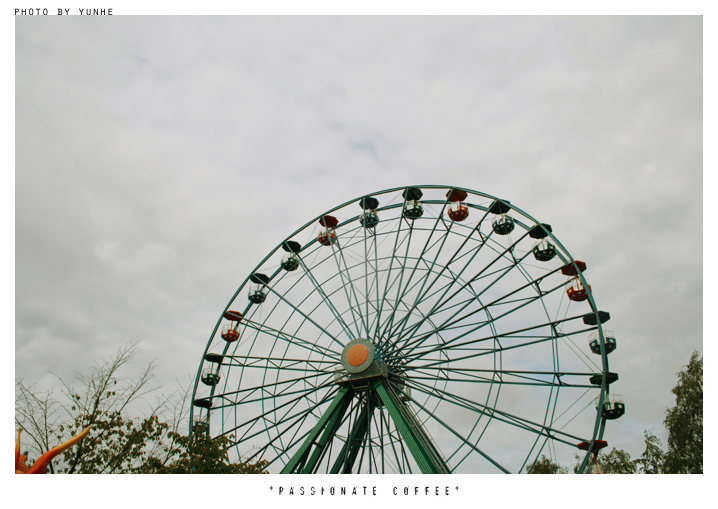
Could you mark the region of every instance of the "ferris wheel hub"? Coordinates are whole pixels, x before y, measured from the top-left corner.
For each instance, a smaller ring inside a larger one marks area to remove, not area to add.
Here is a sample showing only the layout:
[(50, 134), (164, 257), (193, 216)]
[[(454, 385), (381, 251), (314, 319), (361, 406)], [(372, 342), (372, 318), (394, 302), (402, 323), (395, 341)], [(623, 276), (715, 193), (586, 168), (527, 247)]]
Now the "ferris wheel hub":
[(361, 344), (357, 344), (352, 347), (347, 353), (347, 361), (350, 365), (355, 366), (359, 366), (367, 360), (369, 351), (365, 345)]
[(342, 352), (341, 361), (342, 367), (348, 372), (353, 374), (363, 372), (374, 362), (375, 350), (373, 343), (367, 339), (362, 338), (358, 338), (349, 342), (344, 348)]

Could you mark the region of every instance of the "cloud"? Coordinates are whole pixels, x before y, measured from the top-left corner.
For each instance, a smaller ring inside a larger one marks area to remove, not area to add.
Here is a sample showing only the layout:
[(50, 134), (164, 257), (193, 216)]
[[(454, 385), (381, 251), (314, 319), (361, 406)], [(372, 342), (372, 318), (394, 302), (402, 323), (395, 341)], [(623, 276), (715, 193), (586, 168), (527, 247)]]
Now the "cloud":
[(414, 184), (453, 184), (504, 198), (542, 222), (547, 222), (573, 257), (585, 261), (599, 307), (610, 311), (619, 346), (609, 361), (620, 377), (615, 389), (626, 398), (627, 416), (608, 425), (609, 443), (639, 456), (643, 428), (660, 427), (676, 374), (695, 348), (702, 352), (702, 19), (695, 17), (360, 17), (96, 18), (70, 17), (60, 20), (16, 19), (16, 376), (50, 385), (47, 369), (67, 378), (128, 341), (142, 337), (146, 357), (160, 359), (159, 383), (168, 387), (196, 370), (214, 324), (239, 285), (273, 248), (312, 218), (340, 204), (380, 190)]

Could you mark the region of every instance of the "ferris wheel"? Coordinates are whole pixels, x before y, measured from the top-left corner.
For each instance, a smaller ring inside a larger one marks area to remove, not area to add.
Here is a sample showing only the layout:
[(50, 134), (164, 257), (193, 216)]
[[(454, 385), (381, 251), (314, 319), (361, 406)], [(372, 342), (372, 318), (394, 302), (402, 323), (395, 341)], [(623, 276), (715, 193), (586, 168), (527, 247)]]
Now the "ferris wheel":
[(611, 316), (596, 306), (583, 262), (574, 259), (557, 239), (550, 225), (541, 223), (506, 200), (463, 188), (443, 186), (416, 186), (382, 191), (346, 202), (309, 221), (277, 245), (245, 279), (222, 312), (203, 353), (194, 387), (190, 431), (229, 438), (234, 459), (253, 462), (266, 460), (272, 473), (524, 473), (542, 456), (567, 463), (580, 453), (582, 472), (601, 446), (607, 420), (618, 418), (626, 411), (622, 399), (609, 389), (619, 376), (609, 370), (608, 355), (617, 348), (615, 335), (602, 326)]

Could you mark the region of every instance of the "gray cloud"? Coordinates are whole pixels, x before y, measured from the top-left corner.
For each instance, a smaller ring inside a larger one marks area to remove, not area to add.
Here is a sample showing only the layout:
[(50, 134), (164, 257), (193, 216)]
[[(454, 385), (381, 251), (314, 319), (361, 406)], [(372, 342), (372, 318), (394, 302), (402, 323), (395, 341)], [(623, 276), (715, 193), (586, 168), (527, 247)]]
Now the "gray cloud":
[(610, 311), (619, 346), (610, 363), (621, 376), (616, 388), (626, 398), (628, 414), (607, 426), (610, 443), (637, 456), (642, 450), (641, 430), (662, 427), (663, 410), (674, 402), (669, 391), (692, 350), (702, 351), (702, 19), (697, 17), (391, 17), (312, 18), (268, 17), (187, 18), (162, 17), (16, 19), (16, 376), (50, 385), (47, 369), (68, 377), (130, 340), (142, 337), (146, 357), (160, 359), (159, 383), (167, 387), (195, 372), (212, 326), (239, 284), (270, 250), (309, 219), (345, 201), (386, 188), (416, 184), (454, 184), (505, 198), (552, 228), (574, 257), (585, 261), (599, 307)]

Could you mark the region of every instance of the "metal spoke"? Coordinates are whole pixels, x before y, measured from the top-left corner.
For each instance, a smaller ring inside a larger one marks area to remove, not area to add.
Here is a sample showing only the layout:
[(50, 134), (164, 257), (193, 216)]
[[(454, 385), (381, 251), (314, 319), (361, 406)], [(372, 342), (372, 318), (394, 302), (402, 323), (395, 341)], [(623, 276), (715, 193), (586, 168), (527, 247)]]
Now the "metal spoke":
[(298, 257), (305, 274), (306, 274), (317, 292), (323, 297), (322, 301), (328, 308), (338, 322), (342, 327), (347, 337), (353, 337), (349, 330), (349, 326), (345, 323), (329, 298), (318, 283), (312, 274), (310, 269), (306, 266), (302, 258)]
[[(568, 438), (572, 438), (579, 441), (584, 441), (587, 439), (549, 427), (544, 426), (539, 423), (534, 422), (516, 415), (493, 408), (452, 393), (432, 387), (420, 382), (416, 382), (413, 377), (411, 381), (414, 388), (420, 392), (431, 393), (436, 393), (446, 401), (455, 405), (472, 410), (484, 415), (490, 416), (495, 420), (501, 421), (524, 430), (529, 431), (561, 441), (568, 445), (575, 446), (575, 443), (559, 439), (556, 435), (560, 434)], [(412, 398), (412, 401), (418, 405), (418, 402)], [(428, 410), (427, 412), (435, 418)]]
[[(198, 369), (190, 412), (191, 434), (201, 420), (209, 436), (230, 438), (231, 461), (266, 461), (272, 474), (284, 469), (299, 473), (473, 472), (477, 469), (525, 472), (542, 453), (562, 463), (574, 454), (577, 442), (602, 440), (606, 424), (603, 403), (610, 400), (607, 339), (591, 290), (586, 286), (585, 302), (564, 289), (574, 275), (585, 285), (582, 262), (576, 262), (549, 228), (512, 204), (480, 192), (444, 185), (389, 189), (363, 197), (377, 197), (379, 222), (367, 227), (365, 202), (355, 198), (323, 213), (297, 229), (264, 258), (237, 289), (214, 328)], [(331, 215), (336, 239), (324, 245), (317, 239)], [(462, 217), (447, 213), (454, 200), (461, 200), (470, 213)], [(292, 264), (278, 263), (283, 248), (298, 260)], [(597, 331), (600, 349), (587, 336)], [(350, 349), (351, 345), (364, 345), (369, 353)], [(502, 451), (496, 443), (516, 444)], [(232, 327), (238, 334), (230, 334), (220, 327)], [(580, 462), (585, 468), (590, 450)]]
[[(294, 403), (295, 404), (305, 399), (307, 395), (328, 387), (332, 385), (331, 380), (306, 392), (302, 395), (276, 406), (271, 410), (265, 412), (231, 428), (223, 431), (222, 435), (226, 435), (246, 426), (247, 424), (259, 422), (261, 420), (263, 420), (272, 413), (279, 409)], [(318, 404), (302, 412), (301, 415), (305, 415), (313, 411), (313, 410)], [(250, 436), (244, 436), (239, 438), (239, 440), (250, 438), (255, 435)], [(271, 427), (275, 427), (279, 425), (278, 423), (272, 423)], [(263, 429), (260, 433), (265, 431)]]
[[(456, 319), (451, 322), (445, 322), (431, 331), (423, 334), (413, 341), (404, 345), (405, 349), (411, 346), (406, 355), (411, 355), (411, 352), (424, 343), (427, 338), (436, 333), (446, 329), (449, 325), (454, 325), (469, 317), (479, 312), (484, 311), (502, 300), (506, 297), (516, 292), (516, 290), (475, 310), (470, 312), (458, 319)], [(489, 321), (482, 322), (476, 327), (464, 333), (453, 341), (474, 332), (488, 324), (496, 321), (502, 317), (512, 313), (541, 297), (537, 295), (534, 299), (526, 301), (519, 306), (505, 312), (501, 315), (494, 317)], [(578, 318), (580, 317), (573, 317), (570, 319), (566, 319), (550, 322), (550, 324), (557, 324)], [(559, 285), (545, 294), (548, 294), (563, 286)]]
[(298, 337), (272, 328), (264, 324), (255, 323), (251, 321), (246, 320), (242, 322), (245, 326), (255, 330), (269, 335), (278, 339), (282, 339), (289, 343), (306, 349), (317, 354), (335, 359), (340, 357), (341, 353), (335, 350), (321, 346), (308, 340), (302, 339)]
[[(478, 232), (481, 225), (481, 220), (477, 224), (465, 238), (446, 264), (443, 266), (429, 286), (423, 291), (423, 286), (416, 298), (414, 303), (401, 322), (402, 328), (398, 335), (400, 339), (402, 337), (402, 333), (412, 310), (425, 298), (429, 291), (442, 275), (444, 270), (448, 269), (449, 265), (455, 260), (457, 256), (475, 232)], [(485, 238), (482, 242), (476, 249), (474, 254), (474, 258), (485, 244)], [(468, 266), (473, 257), (464, 265), (464, 266), (457, 276), (460, 276)], [(438, 251), (432, 263), (432, 267), (434, 266), (439, 254)], [(451, 285), (447, 285), (446, 290), (442, 298), (449, 289)], [(427, 273), (427, 278), (431, 271), (431, 267)], [(437, 309), (432, 309), (428, 314), (432, 313)], [(487, 211), (481, 219), (486, 218)], [(412, 330), (418, 326), (420, 325), (412, 326)]]
[[(444, 205), (435, 222), (428, 239), (417, 258), (417, 262), (410, 274), (403, 291), (400, 296), (397, 294), (396, 302), (402, 302), (407, 289), (415, 272), (419, 265), (420, 260), (422, 260), (431, 239), (438, 226), (441, 222), (443, 212), (446, 206)], [(397, 309), (396, 306), (386, 323), (381, 334), (381, 337), (386, 337), (388, 329), (390, 329), (393, 325), (394, 316)], [(407, 255), (408, 253), (409, 243), (407, 243)], [(401, 290), (401, 281), (399, 285), (399, 290)], [(403, 271), (402, 273), (402, 280), (403, 278)], [(410, 231), (413, 231), (413, 227)], [(405, 261), (406, 259), (406, 253), (405, 255)]]
[(495, 466), (505, 473), (511, 473), (503, 467), (499, 463), (477, 447), (456, 431), (449, 425), (441, 419), (432, 413), (427, 411), (424, 406), (419, 403), (415, 399), (411, 398), (412, 402), (427, 413), (431, 418), (440, 424), (471, 448)]
[[(595, 375), (599, 373), (544, 372), (512, 370), (497, 370), (462, 368), (432, 367), (413, 367), (409, 366), (405, 368), (405, 373), (411, 371), (418, 373), (430, 371), (423, 376), (412, 375), (411, 380), (423, 379), (428, 380), (443, 380), (457, 382), (484, 383), (514, 385), (528, 385), (558, 387), (571, 387), (592, 388), (592, 384), (577, 384), (567, 383), (561, 380), (561, 376), (581, 376), (585, 378)], [(512, 375), (524, 381), (508, 381), (501, 378), (479, 376), (474, 373), (486, 373), (494, 375)], [(549, 375), (558, 381), (555, 382), (535, 378), (528, 375)], [(441, 371), (446, 375), (431, 374), (432, 371)], [(458, 378), (454, 375), (462, 375), (466, 378)], [(449, 377), (448, 372), (455, 376)]]
[[(344, 276), (346, 276), (349, 288), (356, 304), (356, 308), (360, 311), (361, 307), (361, 303), (356, 294), (356, 288), (354, 283), (351, 278), (347, 264), (343, 254), (343, 250), (335, 248), (335, 244), (330, 241), (330, 246), (337, 265), (338, 270), (342, 278), (342, 282), (344, 282)], [(365, 317), (359, 312), (358, 322), (368, 331), (368, 326), (365, 322)], [(347, 298), (353, 317), (355, 313), (354, 308), (349, 293), (347, 293)], [(361, 337), (361, 328), (357, 328), (357, 337)], [(344, 265), (344, 269), (341, 268), (340, 260)], [(339, 254), (339, 259), (337, 259), (337, 251)]]
[[(534, 280), (506, 295), (458, 319), (450, 323), (455, 323), (464, 319), (469, 316), (485, 309), (494, 304), (503, 300), (514, 293), (538, 283), (552, 273), (549, 273)], [(470, 283), (476, 279), (476, 277), (464, 284), (449, 297), (443, 300), (432, 309), (430, 313), (437, 313), (443, 306), (449, 302), (463, 290), (470, 285)], [(496, 283), (504, 277), (515, 265), (513, 265), (500, 272), (500, 275), (491, 283), (484, 287), (482, 291), (474, 295), (477, 299), (486, 292)], [(455, 312), (452, 316), (448, 318), (446, 323), (453, 318), (470, 304), (470, 300), (461, 308)], [(412, 326), (404, 335), (405, 336), (419, 327), (422, 322)], [(397, 340), (397, 342), (405, 338), (401, 336)], [(543, 297), (539, 293), (536, 298)], [(440, 331), (444, 324), (439, 326)], [(499, 256), (496, 260), (500, 258)]]
[(343, 347), (345, 345), (335, 337), (329, 333), (321, 326), (291, 303), (285, 299), (282, 295), (277, 292), (271, 287), (267, 286), (270, 292), (271, 292), (283, 301), (288, 305), (296, 312), (303, 316), (306, 320), (313, 324), (327, 336), (333, 340), (334, 342)]

